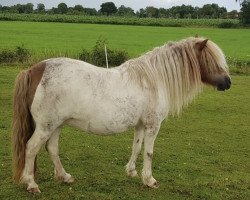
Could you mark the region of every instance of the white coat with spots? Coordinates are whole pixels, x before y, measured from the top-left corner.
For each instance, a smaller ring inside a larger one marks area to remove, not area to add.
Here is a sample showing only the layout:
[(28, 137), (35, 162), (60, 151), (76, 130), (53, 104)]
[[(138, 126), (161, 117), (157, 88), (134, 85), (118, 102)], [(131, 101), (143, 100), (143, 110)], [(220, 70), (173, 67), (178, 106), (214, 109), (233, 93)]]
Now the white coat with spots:
[[(85, 62), (66, 58), (56, 58), (43, 61), (39, 70), (34, 67), (26, 73), (31, 77), (30, 86), (32, 92), (28, 94), (32, 97), (30, 101), (30, 112), (35, 126), (34, 131), (27, 140), (24, 165), (21, 169), (20, 181), (28, 185), (28, 191), (35, 193), (40, 191), (34, 179), (34, 160), (42, 145), (47, 142), (46, 146), (55, 167), (55, 177), (67, 183), (73, 182), (73, 177), (64, 170), (59, 157), (58, 144), (60, 129), (63, 124), (67, 124), (95, 134), (104, 135), (123, 132), (131, 127), (135, 127), (135, 131), (131, 158), (126, 166), (127, 174), (132, 177), (137, 176), (135, 163), (144, 140), (144, 158), (142, 174), (143, 183), (150, 187), (158, 187), (158, 183), (152, 175), (151, 166), (152, 162), (154, 142), (160, 128), (161, 122), (170, 114), (179, 113), (184, 105), (188, 104), (199, 91), (204, 83), (215, 86), (220, 90), (230, 89), (230, 80), (224, 56), (219, 47), (212, 42), (201, 38), (190, 38), (176, 43), (171, 42), (148, 53), (136, 59), (130, 60), (117, 68), (106, 69), (94, 66)], [(17, 118), (13, 128), (21, 119)]]

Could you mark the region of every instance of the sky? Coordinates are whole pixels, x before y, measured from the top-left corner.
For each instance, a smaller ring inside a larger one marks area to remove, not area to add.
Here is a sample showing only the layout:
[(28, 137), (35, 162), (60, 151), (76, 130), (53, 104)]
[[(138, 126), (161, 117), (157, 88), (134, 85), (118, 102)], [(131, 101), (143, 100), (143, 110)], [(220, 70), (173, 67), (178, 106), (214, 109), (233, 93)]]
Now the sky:
[(207, 0), (49, 0), (51, 1), (45, 0), (0, 0), (0, 4), (3, 6), (7, 6), (14, 5), (20, 3), (18, 4), (34, 3), (34, 7), (35, 9), (38, 3), (43, 3), (47, 9), (54, 7), (57, 7), (58, 4), (62, 2), (66, 3), (69, 7), (72, 6), (80, 4), (84, 7), (100, 9), (100, 6), (102, 3), (111, 1), (114, 2), (117, 7), (121, 6), (122, 5), (129, 7), (130, 7), (136, 11), (140, 9), (140, 8), (144, 8), (148, 6), (153, 6), (158, 8), (162, 7), (165, 8), (169, 8), (173, 6), (183, 5), (181, 4), (196, 6), (201, 7), (206, 4), (216, 3), (220, 6), (226, 7), (228, 11), (235, 10), (240, 10), (239, 3), (234, 0), (215, 0), (211, 1)]

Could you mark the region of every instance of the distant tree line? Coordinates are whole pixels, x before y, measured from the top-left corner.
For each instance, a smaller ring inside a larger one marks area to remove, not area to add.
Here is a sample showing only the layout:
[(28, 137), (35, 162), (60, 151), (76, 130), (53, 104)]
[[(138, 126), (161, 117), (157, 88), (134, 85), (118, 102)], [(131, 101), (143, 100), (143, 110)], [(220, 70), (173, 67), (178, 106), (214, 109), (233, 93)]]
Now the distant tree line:
[(243, 24), (249, 26), (250, 26), (250, 0), (241, 0), (240, 2), (239, 0), (241, 7), (241, 13), (240, 18)]
[[(101, 4), (98, 11), (94, 8), (86, 8), (81, 5), (76, 5), (73, 7), (69, 7), (64, 3), (57, 4), (59, 5), (50, 9), (46, 9), (44, 4), (39, 3), (35, 9), (32, 3), (23, 4), (19, 4), (12, 6), (0, 6), (0, 12), (17, 13), (32, 13), (57, 14), (80, 15), (92, 15), (121, 16), (132, 16), (142, 18), (190, 18), (194, 19), (199, 18), (228, 18), (235, 19), (239, 18), (239, 14), (237, 10), (235, 10), (228, 12), (225, 7), (221, 7), (214, 3), (210, 4), (207, 4), (202, 7), (195, 7), (188, 5), (174, 6), (168, 9), (164, 8), (157, 8), (150, 6), (141, 9), (135, 12), (132, 8), (121, 5), (118, 9), (113, 2), (107, 2)], [(248, 0), (244, 0), (240, 2), (242, 8), (241, 12), (243, 17), (246, 11), (248, 13), (247, 18), (249, 15), (250, 3)]]

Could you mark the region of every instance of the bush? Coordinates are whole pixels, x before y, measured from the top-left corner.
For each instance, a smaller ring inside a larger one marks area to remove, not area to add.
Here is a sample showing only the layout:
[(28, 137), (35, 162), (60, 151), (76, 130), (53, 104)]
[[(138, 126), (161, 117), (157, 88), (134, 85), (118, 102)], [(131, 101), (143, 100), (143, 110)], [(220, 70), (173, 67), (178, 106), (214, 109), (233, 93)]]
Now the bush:
[(78, 57), (79, 59), (85, 61), (89, 62), (91, 57), (90, 52), (86, 51), (88, 50), (83, 49), (79, 54)]
[(108, 57), (109, 64), (112, 66), (118, 66), (125, 62), (127, 59), (128, 61), (128, 53), (124, 51), (120, 51), (116, 50), (117, 51), (111, 51), (111, 49), (108, 53), (109, 56)]
[(223, 22), (219, 24), (218, 23), (218, 28), (237, 28), (238, 25), (234, 23), (229, 21), (230, 22)]
[(230, 72), (231, 74), (246, 75), (250, 75), (250, 60), (244, 60), (236, 59), (231, 57), (227, 57), (227, 61), (230, 67)]
[(0, 51), (0, 63), (10, 63), (19, 62), (23, 63), (28, 61), (30, 59), (31, 55), (29, 51), (25, 48), (22, 46), (17, 46), (15, 49), (11, 50), (7, 49)]
[[(91, 57), (91, 62), (96, 65), (99, 66), (106, 66), (106, 61), (105, 52), (104, 48), (106, 44), (107, 46), (107, 41), (104, 39), (98, 39), (96, 42), (96, 43), (92, 51), (92, 53), (90, 53)], [(110, 49), (107, 49), (108, 56), (110, 56)], [(111, 63), (110, 64), (111, 66)]]
[(9, 50), (5, 49), (7, 50), (2, 50), (0, 53), (0, 63), (9, 63), (14, 62), (15, 58), (15, 52), (13, 50)]
[(17, 61), (23, 63), (28, 61), (31, 56), (30, 52), (27, 50), (29, 49), (27, 49), (22, 46), (23, 47), (17, 46), (15, 52)]
[[(104, 39), (98, 39), (95, 45), (92, 50), (90, 52), (85, 49), (82, 50), (78, 56), (79, 59), (101, 67), (106, 67), (105, 47), (106, 44), (107, 46), (107, 41)], [(112, 50), (108, 48), (107, 47), (108, 60), (109, 66), (114, 67), (114, 66), (118, 66), (125, 62), (127, 59), (128, 61), (128, 54), (126, 51), (122, 50)]]

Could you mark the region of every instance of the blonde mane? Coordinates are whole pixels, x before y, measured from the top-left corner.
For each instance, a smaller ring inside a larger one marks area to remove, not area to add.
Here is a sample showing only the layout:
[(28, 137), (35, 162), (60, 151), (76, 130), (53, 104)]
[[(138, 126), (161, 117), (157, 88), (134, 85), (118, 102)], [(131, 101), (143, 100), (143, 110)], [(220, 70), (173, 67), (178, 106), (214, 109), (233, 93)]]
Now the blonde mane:
[(125, 68), (128, 74), (129, 80), (133, 81), (139, 84), (143, 87), (149, 88), (155, 95), (156, 98), (158, 93), (161, 88), (164, 88), (164, 95), (169, 103), (170, 114), (179, 114), (183, 106), (187, 105), (201, 90), (202, 88), (200, 60), (202, 60), (205, 64), (209, 63), (211, 66), (210, 70), (218, 70), (218, 63), (224, 67), (225, 59), (223, 61), (224, 55), (217, 45), (210, 41), (207, 44), (207, 48), (205, 48), (199, 56), (196, 47), (197, 42), (200, 42), (204, 40), (203, 38), (190, 38), (176, 42), (170, 42), (160, 47), (156, 48), (142, 56), (128, 61), (121, 66)]

